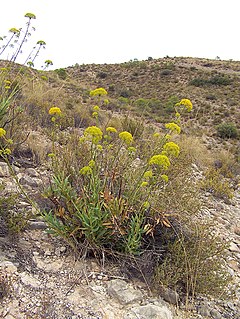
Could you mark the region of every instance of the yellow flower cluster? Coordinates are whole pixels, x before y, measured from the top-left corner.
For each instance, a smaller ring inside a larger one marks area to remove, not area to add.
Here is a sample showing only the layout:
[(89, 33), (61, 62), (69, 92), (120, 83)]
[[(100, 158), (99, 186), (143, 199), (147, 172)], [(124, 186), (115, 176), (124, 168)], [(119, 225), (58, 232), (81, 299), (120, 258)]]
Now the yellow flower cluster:
[(2, 128), (0, 128), (0, 138), (6, 135), (6, 130)]
[(82, 175), (88, 175), (92, 174), (92, 168), (89, 166), (84, 166), (84, 167), (80, 169), (79, 173)]
[(176, 157), (178, 157), (179, 153), (180, 153), (180, 149), (178, 145), (176, 143), (172, 142), (167, 142), (163, 147), (163, 148), (167, 155), (172, 155)]
[(84, 132), (84, 136), (91, 139), (94, 144), (98, 144), (98, 143), (102, 138), (103, 134), (101, 130), (101, 129), (96, 126), (92, 126), (87, 128), (86, 128)]
[(149, 161), (149, 165), (157, 165), (161, 168), (165, 170), (167, 170), (169, 168), (170, 164), (169, 158), (165, 155), (161, 154), (157, 154), (159, 155), (155, 155), (151, 157)]
[(126, 131), (124, 131), (119, 134), (119, 138), (128, 145), (132, 143), (133, 139), (133, 138), (132, 134)]
[(169, 179), (167, 175), (163, 174), (164, 175), (161, 175), (162, 180), (166, 182), (167, 183)]
[(107, 95), (107, 91), (103, 88), (97, 88), (97, 89), (90, 91), (90, 96), (102, 96)]
[(93, 107), (93, 110), (97, 112), (100, 110), (99, 106), (97, 105)]
[(98, 118), (98, 112), (93, 112), (92, 115), (93, 118)]
[(107, 127), (106, 130), (106, 132), (114, 133), (118, 133), (117, 132), (116, 128), (112, 127)]
[(180, 134), (181, 130), (180, 126), (173, 122), (169, 122), (171, 123), (166, 123), (165, 126), (165, 128), (169, 129), (172, 133)]
[(188, 99), (182, 99), (179, 104), (180, 105), (184, 105), (188, 112), (190, 112), (191, 111), (193, 106), (192, 107), (192, 102)]
[(51, 107), (49, 110), (49, 114), (52, 115), (61, 115), (61, 113), (62, 113), (60, 108), (58, 107)]
[(153, 173), (152, 170), (149, 170), (145, 172), (143, 177), (146, 179), (149, 179), (153, 177)]

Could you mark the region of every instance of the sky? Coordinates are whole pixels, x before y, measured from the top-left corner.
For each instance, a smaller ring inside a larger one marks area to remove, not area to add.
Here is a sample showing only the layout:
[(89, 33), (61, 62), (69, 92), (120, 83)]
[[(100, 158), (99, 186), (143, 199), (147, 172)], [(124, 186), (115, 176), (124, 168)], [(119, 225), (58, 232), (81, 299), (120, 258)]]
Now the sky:
[[(36, 19), (32, 20), (32, 24), (36, 29), (23, 47), (23, 54), (16, 62), (23, 63), (28, 53), (38, 40), (46, 41), (46, 47), (35, 61), (35, 67), (40, 69), (46, 59), (53, 60), (53, 69), (80, 64), (96, 63), (95, 64), (127, 62), (134, 59), (144, 60), (150, 57), (157, 59), (167, 56), (174, 57), (195, 57), (213, 59), (219, 57), (223, 60), (240, 60), (240, 43), (239, 39), (240, 27), (239, 13), (240, 9), (240, 0), (234, 0), (90, 0), (13, 0), (9, 1), (2, 1), (0, 17), (0, 36), (10, 36), (9, 28), (25, 28), (27, 20), (24, 15), (29, 12), (36, 15)], [(0, 59), (7, 56), (0, 55)]]

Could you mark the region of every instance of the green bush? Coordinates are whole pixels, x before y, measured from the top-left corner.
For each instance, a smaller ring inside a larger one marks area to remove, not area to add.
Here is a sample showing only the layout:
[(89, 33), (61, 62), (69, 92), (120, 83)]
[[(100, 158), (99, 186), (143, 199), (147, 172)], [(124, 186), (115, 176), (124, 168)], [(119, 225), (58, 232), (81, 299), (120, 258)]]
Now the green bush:
[(232, 123), (221, 123), (221, 124), (217, 126), (217, 132), (218, 136), (224, 139), (233, 138), (237, 138), (238, 136), (238, 131), (236, 125)]
[(65, 80), (67, 77), (67, 73), (65, 69), (63, 68), (58, 68), (60, 69), (56, 69), (55, 71), (60, 79)]

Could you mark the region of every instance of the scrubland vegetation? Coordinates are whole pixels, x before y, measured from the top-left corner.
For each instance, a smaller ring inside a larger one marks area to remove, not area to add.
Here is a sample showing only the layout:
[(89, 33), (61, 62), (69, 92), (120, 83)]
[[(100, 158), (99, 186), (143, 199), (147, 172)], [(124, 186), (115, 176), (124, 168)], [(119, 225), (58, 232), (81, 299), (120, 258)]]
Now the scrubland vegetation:
[[(25, 65), (17, 65), (17, 57), (24, 43), (25, 32), (21, 41), (19, 30), (10, 29), (11, 36), (19, 41), (13, 49), (8, 43), (1, 50), (13, 50), (11, 61), (1, 61), (0, 78), (0, 157), (10, 166), (28, 153), (35, 164), (44, 166), (51, 174), (50, 183), (40, 195), (52, 202), (51, 209), (37, 210), (36, 214), (43, 217), (47, 224), (49, 233), (62, 238), (76, 251), (86, 257), (103, 255), (112, 260), (124, 260), (128, 263), (141, 263), (147, 252), (149, 265), (148, 271), (142, 271), (141, 275), (155, 289), (165, 285), (188, 296), (194, 296), (198, 293), (217, 295), (222, 294), (229, 284), (230, 276), (225, 266), (227, 242), (221, 241), (213, 231), (213, 221), (201, 218), (202, 196), (206, 190), (219, 199), (231, 200), (238, 182), (239, 168), (239, 75), (240, 63), (234, 62), (211, 61), (211, 66), (203, 60), (169, 58), (156, 60), (132, 61), (117, 65), (81, 65), (50, 71), (33, 69), (34, 61), (45, 41), (38, 42), (35, 53), (29, 55)], [(9, 199), (0, 197), (0, 213), (9, 219), (7, 212), (15, 198), (9, 195)], [(37, 130), (44, 141), (50, 141), (47, 145), (42, 142), (36, 144), (32, 132)], [(34, 201), (21, 185), (19, 191), (34, 205)], [(202, 176), (197, 178), (193, 175), (196, 167), (202, 172)], [(27, 14), (28, 28), (35, 15)], [(22, 231), (13, 224), (9, 223), (12, 229)], [(52, 61), (47, 59), (45, 66), (51, 65)], [(205, 136), (205, 144), (200, 138)]]

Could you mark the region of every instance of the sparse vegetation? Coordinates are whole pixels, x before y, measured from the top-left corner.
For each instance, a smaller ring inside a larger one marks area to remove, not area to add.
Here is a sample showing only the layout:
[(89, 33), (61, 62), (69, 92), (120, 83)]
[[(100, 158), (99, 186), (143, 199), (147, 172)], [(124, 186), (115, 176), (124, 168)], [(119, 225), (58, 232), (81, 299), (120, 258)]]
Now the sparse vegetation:
[[(215, 294), (222, 292), (230, 280), (224, 265), (226, 245), (211, 233), (210, 223), (198, 220), (201, 213), (200, 191), (204, 190), (210, 192), (216, 197), (231, 200), (233, 193), (233, 179), (235, 172), (229, 168), (237, 166), (235, 152), (230, 165), (210, 165), (206, 156), (206, 149), (215, 148), (218, 143), (208, 143), (203, 156), (194, 137), (205, 135), (216, 139), (216, 130), (219, 138), (233, 140), (225, 142), (233, 143), (239, 137), (237, 114), (230, 109), (225, 101), (237, 101), (239, 77), (226, 74), (222, 70), (206, 74), (200, 67), (214, 68), (216, 62), (218, 67), (222, 61), (196, 61), (194, 66), (186, 64), (188, 60), (167, 57), (163, 59), (142, 61), (133, 60), (119, 65), (89, 65), (61, 68), (54, 71), (38, 71), (34, 69), (34, 61), (45, 42), (41, 40), (35, 52), (28, 56), (27, 66), (13, 64), (8, 61), (1, 62), (0, 79), (0, 158), (11, 166), (8, 157), (29, 153), (36, 164), (44, 163), (53, 175), (45, 194), (55, 207), (41, 212), (48, 224), (50, 233), (64, 238), (74, 249), (89, 254), (102, 252), (107, 256), (136, 257), (140, 260), (144, 251), (149, 251), (153, 261), (152, 277), (156, 288), (163, 284), (193, 297), (198, 293)], [(8, 201), (0, 197), (0, 212), (14, 232), (22, 230), (29, 216), (23, 215), (5, 214), (16, 199), (10, 196)], [(193, 178), (193, 164), (204, 166), (200, 186)], [(6, 50), (13, 39), (19, 36), (18, 29), (10, 29), (11, 36), (1, 52)], [(26, 37), (25, 32), (13, 55), (15, 61)], [(31, 131), (34, 126), (43, 138), (37, 142)], [(34, 16), (28, 14), (28, 29)], [(215, 126), (226, 117), (231, 121)], [(51, 60), (45, 60), (46, 67), (53, 64)], [(6, 289), (0, 289), (0, 296), (5, 294)], [(195, 107), (192, 111), (192, 103), (188, 98), (194, 101)], [(42, 143), (42, 139), (49, 140), (47, 144)], [(185, 136), (186, 132), (190, 135), (189, 140)], [(108, 88), (109, 98), (104, 87)], [(183, 137), (178, 135), (182, 131)]]

